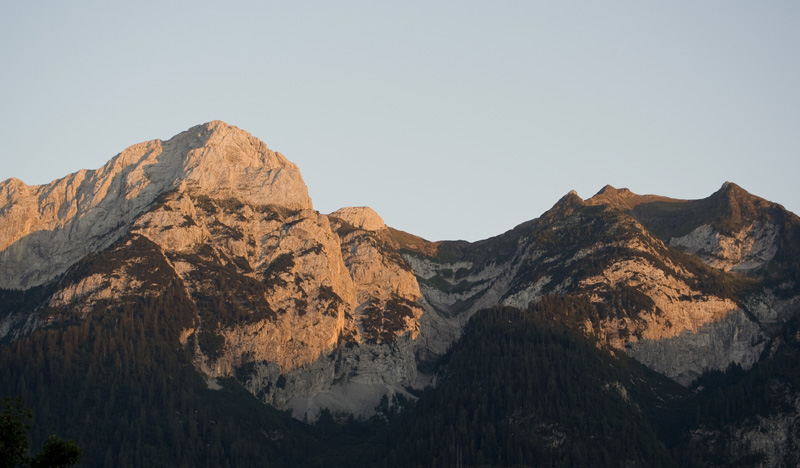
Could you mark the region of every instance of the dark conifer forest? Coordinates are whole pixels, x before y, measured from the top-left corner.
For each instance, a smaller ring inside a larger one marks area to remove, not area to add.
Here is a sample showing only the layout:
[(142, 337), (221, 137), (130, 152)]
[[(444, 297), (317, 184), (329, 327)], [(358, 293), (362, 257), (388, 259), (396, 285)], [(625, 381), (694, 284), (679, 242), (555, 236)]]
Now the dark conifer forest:
[[(181, 323), (193, 309), (181, 288), (169, 287), (161, 297), (96, 307), (84, 319), (63, 327), (40, 330), (5, 346), (0, 353), (3, 391), (18, 396), (34, 411), (30, 442), (37, 448), (53, 433), (73, 439), (85, 451), (81, 466), (127, 467), (144, 466), (340, 466), (430, 467), (469, 466), (501, 467), (513, 466), (722, 466), (730, 459), (713, 444), (697, 444), (687, 436), (693, 427), (717, 428), (773, 412), (788, 404), (776, 383), (795, 389), (800, 385), (796, 371), (800, 358), (795, 324), (788, 324), (780, 350), (747, 372), (734, 365), (725, 372), (710, 372), (697, 382), (704, 392), (683, 388), (620, 354), (613, 355), (554, 319), (569, 300), (548, 300), (526, 311), (507, 307), (487, 310), (474, 315), (461, 338), (433, 369), (437, 372), (438, 385), (416, 392), (417, 400), (382, 401), (378, 415), (364, 421), (325, 411), (314, 425), (305, 424), (258, 401), (233, 379), (221, 380), (222, 390), (211, 390), (191, 364), (188, 350), (176, 345)], [(758, 461), (744, 458), (739, 466), (748, 466)]]

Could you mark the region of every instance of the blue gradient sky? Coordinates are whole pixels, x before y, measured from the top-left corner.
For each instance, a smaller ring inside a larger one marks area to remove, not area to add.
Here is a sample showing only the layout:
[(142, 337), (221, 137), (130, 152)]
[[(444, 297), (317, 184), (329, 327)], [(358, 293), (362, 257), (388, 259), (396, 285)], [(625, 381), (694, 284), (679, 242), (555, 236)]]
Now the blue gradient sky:
[(250, 132), (300, 166), (316, 208), (325, 214), (343, 206), (371, 205), (391, 226), (429, 238), (476, 240), (496, 235), (542, 213), (572, 188), (586, 199), (607, 184), (635, 191), (690, 199), (707, 197), (727, 180), (800, 213), (800, 1), (566, 2), (134, 2), (3, 2), (0, 12), (0, 179), (16, 177), (31, 185), (45, 183), (83, 168), (95, 169), (132, 143), (158, 138), (166, 139), (196, 124), (219, 118)]

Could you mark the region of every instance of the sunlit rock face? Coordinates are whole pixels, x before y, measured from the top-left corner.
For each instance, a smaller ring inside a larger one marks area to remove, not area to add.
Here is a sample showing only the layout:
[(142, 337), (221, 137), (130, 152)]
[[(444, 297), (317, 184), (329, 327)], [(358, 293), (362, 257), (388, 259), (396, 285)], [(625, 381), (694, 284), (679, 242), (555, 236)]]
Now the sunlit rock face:
[(0, 288), (26, 288), (41, 284), (62, 273), (71, 265), (89, 253), (104, 249), (129, 232), (134, 221), (163, 194), (175, 190), (197, 197), (202, 195), (219, 199), (233, 198), (255, 205), (274, 204), (297, 209), (310, 209), (312, 205), (305, 185), (297, 167), (280, 154), (269, 150), (265, 144), (246, 132), (217, 120), (188, 130), (166, 141), (156, 140), (133, 145), (96, 170), (83, 170), (45, 185), (29, 186), (14, 178), (0, 183)]
[(383, 220), (375, 211), (368, 207), (347, 207), (337, 210), (329, 215), (342, 220), (356, 228), (368, 231), (379, 231), (387, 228)]
[[(165, 142), (157, 140), (131, 146), (100, 169), (80, 172), (46, 185), (30, 187), (13, 178), (0, 184), (0, 288), (26, 288), (39, 285), (70, 270), (68, 281), (59, 281), (42, 311), (32, 314), (12, 313), (2, 318), (2, 335), (19, 336), (62, 319), (75, 315), (85, 317), (95, 306), (127, 297), (158, 294), (158, 288), (147, 290), (148, 277), (139, 270), (155, 269), (151, 259), (140, 252), (143, 246), (169, 269), (157, 273), (163, 284), (177, 279), (196, 306), (196, 317), (181, 334), (181, 343), (193, 350), (196, 367), (211, 378), (236, 376), (255, 394), (283, 409), (291, 403), (304, 412), (300, 416), (314, 416), (326, 399), (319, 393), (346, 394), (331, 386), (356, 384), (370, 387), (352, 402), (342, 395), (335, 400), (343, 409), (360, 413), (372, 410), (384, 394), (397, 392), (417, 377), (412, 344), (419, 334), (421, 313), (419, 284), (405, 261), (397, 254), (388, 228), (377, 213), (367, 207), (345, 208), (328, 217), (314, 211), (298, 167), (248, 133), (219, 121), (192, 128)], [(91, 268), (76, 265), (84, 256), (102, 252)], [(90, 270), (102, 258), (102, 273)]]
[[(253, 206), (230, 199), (220, 201), (202, 197), (189, 204), (177, 194), (135, 222), (134, 229), (161, 245), (189, 292), (199, 302), (214, 295), (218, 275), (208, 274), (210, 266), (243, 277), (241, 291), (249, 284), (254, 294), (236, 297), (243, 310), (265, 310), (265, 316), (257, 319), (220, 321), (213, 330), (223, 338), (219, 352), (205, 350), (200, 340), (197, 347), (198, 366), (211, 377), (238, 376), (249, 389), (269, 404), (298, 411), (297, 417), (315, 417), (322, 405), (359, 413), (370, 412), (384, 394), (402, 391), (402, 383), (414, 382), (416, 371), (410, 345), (417, 336), (421, 314), (419, 285), (406, 263), (370, 231), (344, 225), (340, 220), (308, 210), (295, 210), (272, 206)], [(336, 388), (354, 383), (370, 384), (370, 391), (352, 401)], [(199, 337), (208, 323), (200, 317), (186, 338)], [(342, 395), (330, 402), (320, 395), (331, 393)]]
[(685, 236), (671, 238), (669, 242), (671, 246), (680, 247), (693, 254), (697, 255), (705, 262), (713, 267), (728, 271), (745, 272), (762, 268), (774, 257), (778, 249), (778, 227), (771, 223), (754, 222), (729, 235), (717, 231), (710, 224), (704, 224)]
[[(474, 244), (442, 243), (437, 256), (405, 255), (419, 278), (426, 305), (420, 342), (420, 356), (439, 355), (456, 338), (467, 319), (479, 309), (499, 304), (525, 308), (553, 295), (576, 297), (584, 306), (569, 317), (559, 317), (615, 351), (627, 353), (644, 364), (686, 386), (708, 369), (723, 370), (734, 362), (747, 369), (759, 359), (770, 337), (770, 333), (796, 311), (797, 297), (740, 287), (753, 280), (717, 271), (741, 272), (762, 269), (777, 255), (780, 233), (774, 224), (753, 220), (761, 209), (738, 209), (738, 223), (733, 223), (717, 208), (710, 210), (716, 223), (728, 227), (728, 235), (710, 231), (702, 225), (685, 238), (659, 239), (634, 216), (633, 209), (651, 203), (661, 206), (682, 206), (688, 202), (649, 195), (639, 196), (626, 189), (605, 188), (593, 198), (584, 202), (573, 191), (564, 197), (541, 219), (526, 223), (503, 235)], [(753, 203), (741, 189), (728, 184), (705, 205)], [(672, 247), (698, 255), (712, 268), (702, 267)], [(709, 258), (692, 245), (699, 243), (717, 246)], [(676, 224), (662, 217), (653, 221), (644, 217), (648, 223)], [(695, 212), (693, 222), (703, 218)]]

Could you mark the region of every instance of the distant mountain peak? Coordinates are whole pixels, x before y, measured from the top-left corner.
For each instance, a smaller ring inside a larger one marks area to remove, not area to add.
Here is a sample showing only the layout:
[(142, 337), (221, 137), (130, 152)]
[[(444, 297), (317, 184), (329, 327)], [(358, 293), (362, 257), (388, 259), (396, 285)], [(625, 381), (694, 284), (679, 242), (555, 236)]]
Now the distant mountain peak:
[(196, 125), (175, 136), (186, 134), (195, 134), (204, 139), (209, 139), (214, 135), (224, 135), (233, 133), (237, 133), (249, 136), (253, 136), (249, 132), (220, 120), (214, 120)]
[(569, 206), (576, 205), (585, 205), (584, 201), (578, 194), (575, 190), (571, 190), (558, 201), (555, 205), (565, 205)]
[(313, 207), (305, 184), (298, 168), (280, 153), (271, 151), (265, 143), (243, 130), (218, 120), (193, 127), (177, 135), (165, 143), (165, 154), (169, 149), (180, 159), (171, 163), (178, 166), (174, 177), (185, 181), (187, 186), (210, 196), (220, 198), (236, 198), (256, 204), (274, 204), (292, 208), (309, 209)]
[(720, 196), (732, 197), (730, 196), (739, 197), (745, 196), (748, 197), (756, 197), (740, 186), (732, 182), (726, 181), (722, 185), (718, 191), (711, 195), (711, 197)]
[(29, 186), (25, 184), (22, 180), (13, 177), (4, 181), (0, 181), (0, 204), (7, 204), (12, 202), (15, 198), (29, 194)]
[(769, 203), (764, 200), (750, 193), (737, 184), (730, 182), (725, 182), (719, 189), (708, 197), (711, 202), (715, 204), (727, 205), (730, 208), (744, 204), (745, 205), (750, 205), (754, 203)]
[(551, 209), (544, 213), (542, 217), (546, 219), (556, 216), (568, 216), (574, 212), (578, 208), (585, 206), (584, 200), (579, 196), (575, 190), (572, 190), (562, 197), (555, 203)]
[(630, 210), (640, 204), (658, 201), (681, 201), (675, 199), (654, 195), (640, 195), (633, 192), (627, 188), (618, 189), (610, 185), (606, 185), (592, 197), (586, 200), (586, 205), (606, 205), (624, 211)]
[(596, 193), (594, 197), (603, 195), (608, 196), (615, 196), (628, 197), (636, 195), (627, 188), (618, 189), (607, 183), (600, 191)]

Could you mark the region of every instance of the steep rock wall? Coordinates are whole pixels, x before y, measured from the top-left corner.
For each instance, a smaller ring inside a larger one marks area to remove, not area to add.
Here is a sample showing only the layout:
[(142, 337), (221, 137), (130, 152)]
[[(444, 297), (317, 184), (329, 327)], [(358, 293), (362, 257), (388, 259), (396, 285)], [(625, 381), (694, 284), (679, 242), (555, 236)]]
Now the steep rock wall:
[(163, 194), (176, 189), (195, 195), (203, 194), (218, 198), (235, 197), (249, 203), (262, 204), (270, 203), (293, 208), (311, 208), (311, 202), (299, 171), (295, 165), (246, 132), (216, 120), (190, 129), (165, 142), (158, 140), (133, 145), (96, 170), (83, 170), (45, 185), (29, 186), (14, 178), (0, 183), (0, 287), (22, 289), (41, 284), (61, 273), (88, 253), (100, 251), (127, 234), (134, 220)]

